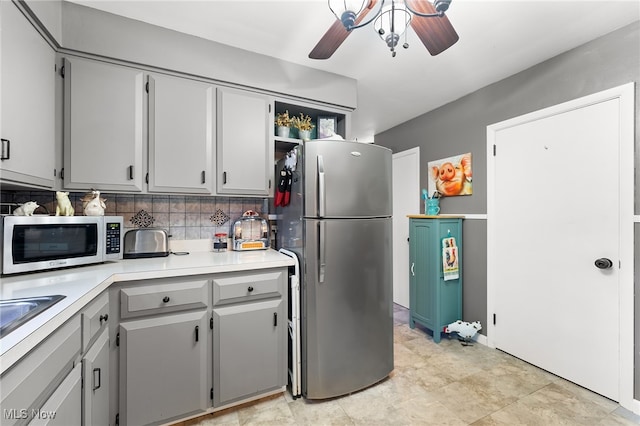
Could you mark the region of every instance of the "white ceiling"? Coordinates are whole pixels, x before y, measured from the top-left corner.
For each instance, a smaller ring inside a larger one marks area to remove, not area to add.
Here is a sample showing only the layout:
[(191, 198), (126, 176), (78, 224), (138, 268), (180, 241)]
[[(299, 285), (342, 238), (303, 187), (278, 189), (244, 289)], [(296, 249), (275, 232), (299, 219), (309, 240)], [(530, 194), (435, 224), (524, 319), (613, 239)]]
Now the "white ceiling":
[(408, 31), (409, 50), (400, 49), (395, 59), (371, 26), (355, 30), (330, 59), (322, 61), (308, 59), (308, 54), (335, 19), (324, 0), (234, 0), (144, 0), (140, 1), (68, 0), (113, 13), (303, 65), (351, 77), (358, 81), (358, 107), (352, 116), (352, 134), (360, 140), (373, 140), (373, 135), (447, 103), (577, 46), (640, 19), (640, 0), (611, 1), (527, 0), (453, 0), (447, 16), (461, 38), (453, 47), (435, 57), (430, 55), (412, 31)]

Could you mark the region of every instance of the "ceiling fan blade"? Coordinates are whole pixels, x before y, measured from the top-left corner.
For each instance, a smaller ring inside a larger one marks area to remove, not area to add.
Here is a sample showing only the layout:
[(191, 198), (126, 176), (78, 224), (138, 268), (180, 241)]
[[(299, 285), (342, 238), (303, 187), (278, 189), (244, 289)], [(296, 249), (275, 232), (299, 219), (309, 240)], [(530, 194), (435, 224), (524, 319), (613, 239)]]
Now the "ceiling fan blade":
[[(432, 56), (437, 55), (450, 47), (458, 41), (459, 37), (446, 15), (439, 17), (422, 17), (414, 15), (411, 21), (411, 26), (420, 39)], [(421, 13), (430, 14), (437, 13), (431, 2), (427, 0), (405, 0), (413, 10)]]
[[(328, 30), (309, 54), (309, 58), (314, 59), (327, 59), (332, 56), (332, 55), (344, 41), (351, 32), (347, 31), (341, 21), (337, 19)], [(369, 3), (356, 18), (355, 25), (359, 24), (375, 5), (378, 0), (371, 0)]]

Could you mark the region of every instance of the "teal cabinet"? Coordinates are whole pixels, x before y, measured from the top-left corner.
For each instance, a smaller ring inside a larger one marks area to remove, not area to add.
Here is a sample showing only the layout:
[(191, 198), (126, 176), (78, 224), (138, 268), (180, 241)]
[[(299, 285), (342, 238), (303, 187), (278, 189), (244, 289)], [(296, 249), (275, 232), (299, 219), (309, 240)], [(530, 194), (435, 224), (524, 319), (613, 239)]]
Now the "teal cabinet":
[[(439, 343), (444, 326), (462, 318), (462, 218), (456, 217), (422, 216), (410, 216), (410, 257), (409, 261), (410, 275), (410, 327), (414, 328), (417, 322), (432, 331), (434, 342)], [(449, 250), (449, 254), (455, 254), (458, 262), (458, 277), (453, 279), (445, 280), (443, 261), (443, 256), (448, 257), (443, 251), (443, 240), (454, 238), (456, 250)]]

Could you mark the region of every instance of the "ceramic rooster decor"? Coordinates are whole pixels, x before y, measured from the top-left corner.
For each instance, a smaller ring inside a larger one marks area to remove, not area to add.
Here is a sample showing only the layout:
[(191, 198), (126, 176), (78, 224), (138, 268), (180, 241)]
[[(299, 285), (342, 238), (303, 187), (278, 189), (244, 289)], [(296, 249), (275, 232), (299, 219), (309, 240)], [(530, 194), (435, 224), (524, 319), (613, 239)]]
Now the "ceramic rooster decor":
[(471, 323), (458, 320), (444, 327), (443, 331), (446, 333), (456, 332), (462, 342), (462, 345), (466, 346), (470, 345), (471, 340), (474, 338), (478, 331), (482, 329), (481, 323), (477, 321)]
[(106, 207), (105, 203), (106, 199), (100, 197), (100, 192), (92, 189), (92, 192), (85, 195), (82, 200), (83, 202), (84, 214), (87, 216), (104, 216), (104, 212)]
[(57, 203), (56, 210), (56, 216), (74, 216), (75, 211), (69, 199), (69, 192), (65, 192), (57, 191), (56, 194)]

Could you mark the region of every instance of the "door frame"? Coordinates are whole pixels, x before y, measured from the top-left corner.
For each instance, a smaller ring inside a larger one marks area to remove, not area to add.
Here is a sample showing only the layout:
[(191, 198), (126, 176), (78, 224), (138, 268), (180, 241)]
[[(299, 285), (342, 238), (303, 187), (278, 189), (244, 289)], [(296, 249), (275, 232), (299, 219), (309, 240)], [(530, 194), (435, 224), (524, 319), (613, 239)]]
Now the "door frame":
[[(420, 146), (392, 154), (392, 175), (395, 168), (395, 160), (399, 158), (411, 156), (415, 159), (414, 167), (416, 176), (414, 192), (411, 191), (411, 187), (414, 183), (398, 182), (394, 178), (392, 183), (393, 205), (393, 223), (400, 219), (398, 213), (395, 209), (396, 205), (396, 198), (402, 190), (403, 194), (406, 188), (408, 192), (413, 194), (410, 199), (416, 208), (412, 211), (408, 212), (400, 212), (406, 225), (406, 235), (409, 236), (409, 220), (405, 215), (420, 213)], [(396, 301), (396, 292), (402, 285), (406, 285), (406, 293), (407, 298), (405, 307), (409, 308), (410, 289), (409, 280), (409, 243), (405, 241), (406, 245), (406, 257), (401, 258), (397, 252), (393, 249), (393, 275), (394, 303), (399, 303), (402, 307), (401, 300)], [(400, 234), (394, 230), (393, 235), (393, 244), (402, 245), (404, 240)], [(402, 280), (403, 276), (406, 280)]]
[[(498, 225), (491, 220), (492, 214), (495, 210), (495, 165), (493, 149), (497, 132), (512, 127), (613, 99), (619, 99), (620, 112), (619, 188), (619, 250), (620, 254), (619, 285), (619, 332), (620, 336), (619, 355), (620, 359), (619, 376), (619, 405), (640, 415), (640, 401), (634, 399), (634, 214), (634, 188), (635, 90), (635, 83), (631, 82), (626, 84), (523, 115), (487, 126), (487, 143), (486, 147), (487, 163), (487, 345), (495, 349), (493, 317), (495, 310), (495, 293), (494, 278), (499, 272), (498, 256), (499, 248), (494, 243), (491, 236), (495, 234)], [(597, 335), (589, 337), (597, 340)]]

